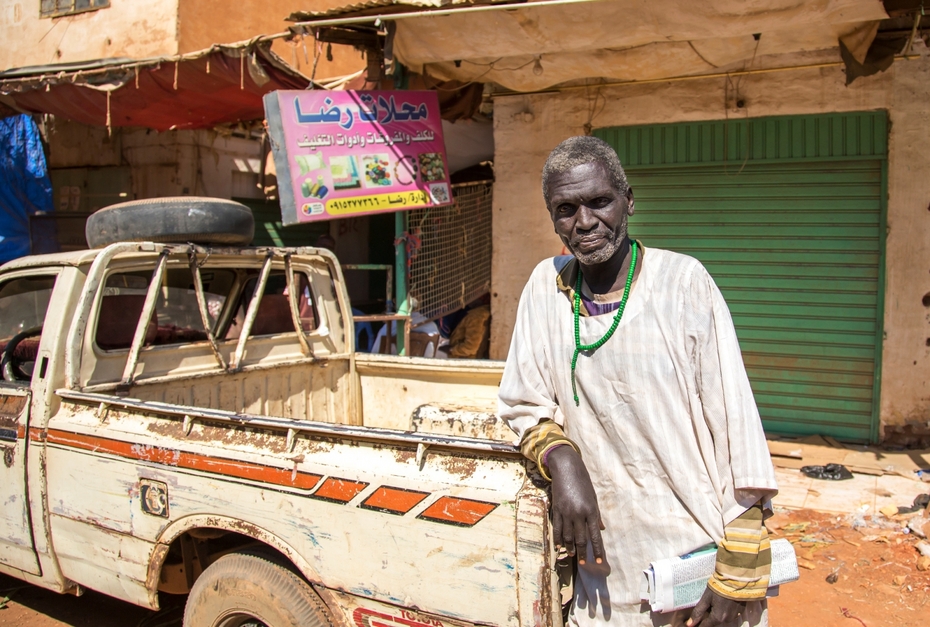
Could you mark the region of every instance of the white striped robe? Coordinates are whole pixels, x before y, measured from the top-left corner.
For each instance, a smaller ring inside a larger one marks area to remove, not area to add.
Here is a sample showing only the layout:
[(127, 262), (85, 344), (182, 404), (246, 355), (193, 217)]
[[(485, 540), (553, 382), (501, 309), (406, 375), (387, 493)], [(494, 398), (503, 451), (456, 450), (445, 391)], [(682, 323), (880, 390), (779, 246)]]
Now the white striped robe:
[[(776, 483), (762, 427), (727, 306), (708, 272), (693, 258), (652, 247), (643, 251), (641, 272), (632, 288), (623, 318), (613, 337), (594, 353), (579, 356), (576, 373), (580, 407), (573, 402), (570, 367), (574, 346), (573, 316), (570, 302), (557, 286), (556, 275), (572, 257), (550, 258), (538, 264), (523, 292), (500, 391), (499, 412), (518, 435), (544, 418), (555, 420), (579, 447), (595, 488), (603, 521), (608, 569), (596, 566), (590, 556), (579, 570), (572, 621), (582, 627), (598, 625), (643, 626), (682, 624), (688, 612), (653, 616), (641, 601), (640, 588), (644, 569), (654, 560), (675, 556), (723, 538), (724, 526), (761, 498), (775, 493)], [(599, 340), (612, 324), (613, 314), (580, 318), (582, 344)], [(764, 625), (767, 621), (764, 602), (754, 602), (744, 615), (743, 625)]]

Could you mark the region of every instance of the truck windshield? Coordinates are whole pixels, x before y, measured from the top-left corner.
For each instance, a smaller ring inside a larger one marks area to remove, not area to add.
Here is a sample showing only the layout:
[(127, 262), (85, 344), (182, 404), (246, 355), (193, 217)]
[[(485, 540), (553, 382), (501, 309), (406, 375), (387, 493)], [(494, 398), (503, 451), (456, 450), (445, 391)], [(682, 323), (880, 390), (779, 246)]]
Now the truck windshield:
[[(3, 378), (7, 380), (30, 380), (37, 357), (43, 326), (56, 278), (55, 276), (31, 276), (15, 278), (0, 284), (0, 353), (4, 367)], [(6, 366), (12, 366), (12, 370), (8, 370)]]
[(41, 328), (45, 318), (55, 281), (55, 277), (49, 276), (39, 277), (20, 277), (0, 284), (0, 342), (4, 345), (12, 338), (18, 334), (33, 329)]

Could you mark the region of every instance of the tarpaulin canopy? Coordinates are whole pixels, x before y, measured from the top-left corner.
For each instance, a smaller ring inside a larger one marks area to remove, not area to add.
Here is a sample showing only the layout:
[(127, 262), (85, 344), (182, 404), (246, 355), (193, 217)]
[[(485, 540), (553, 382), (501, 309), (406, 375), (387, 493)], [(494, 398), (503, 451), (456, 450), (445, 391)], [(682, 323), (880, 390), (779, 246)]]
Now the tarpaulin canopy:
[(393, 40), (394, 56), (410, 69), (443, 80), (494, 82), (514, 90), (531, 91), (586, 78), (625, 81), (651, 80), (739, 69), (751, 60), (793, 54), (836, 53), (839, 40), (849, 41), (848, 46), (861, 47), (862, 56), (874, 37), (877, 22), (888, 17), (881, 0), (770, 0), (748, 3), (744, 0), (717, 0), (711, 3), (688, 0), (543, 0), (486, 4), (478, 0), (447, 3), (436, 0), (373, 0), (316, 14), (303, 13), (292, 16), (312, 28), (359, 19), (380, 19), (396, 24)]
[(272, 52), (268, 40), (239, 45), (218, 45), (206, 50), (181, 56), (140, 60), (124, 59), (108, 59), (78, 64), (69, 64), (24, 68), (0, 72), (0, 92), (11, 105), (24, 112), (51, 114), (86, 124), (111, 127), (134, 126), (160, 130), (210, 128), (225, 124), (264, 118), (262, 96), (271, 91), (282, 89), (307, 89), (312, 82)]
[(30, 253), (29, 216), (39, 211), (53, 211), (52, 190), (38, 128), (29, 115), (16, 115), (0, 119), (0, 264)]

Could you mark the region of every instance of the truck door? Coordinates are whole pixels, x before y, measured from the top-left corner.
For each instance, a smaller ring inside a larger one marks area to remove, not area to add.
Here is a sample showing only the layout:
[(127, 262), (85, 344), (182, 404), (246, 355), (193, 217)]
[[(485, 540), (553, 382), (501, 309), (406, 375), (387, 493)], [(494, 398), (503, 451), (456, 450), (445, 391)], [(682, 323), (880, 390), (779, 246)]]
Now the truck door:
[(28, 495), (27, 468), (28, 433), (32, 394), (30, 383), (34, 373), (38, 374), (45, 366), (38, 357), (43, 324), (56, 277), (48, 274), (22, 274), (6, 277), (0, 281), (0, 391), (0, 453), (3, 459), (0, 468), (0, 551), (0, 563), (33, 574), (40, 574), (33, 538)]

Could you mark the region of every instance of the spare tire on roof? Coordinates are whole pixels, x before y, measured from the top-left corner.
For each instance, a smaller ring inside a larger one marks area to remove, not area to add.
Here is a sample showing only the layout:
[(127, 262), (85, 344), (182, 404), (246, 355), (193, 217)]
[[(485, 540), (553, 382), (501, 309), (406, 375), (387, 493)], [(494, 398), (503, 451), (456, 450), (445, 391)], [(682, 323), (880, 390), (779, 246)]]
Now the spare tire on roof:
[(85, 230), (86, 239), (90, 248), (99, 248), (115, 242), (146, 241), (165, 243), (193, 243), (207, 245), (246, 246), (251, 243), (254, 233), (254, 220), (251, 210), (243, 204), (229, 200), (203, 197), (170, 197), (124, 202), (101, 209), (88, 217)]

